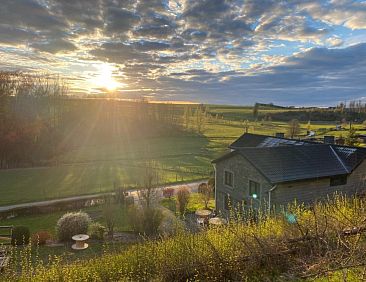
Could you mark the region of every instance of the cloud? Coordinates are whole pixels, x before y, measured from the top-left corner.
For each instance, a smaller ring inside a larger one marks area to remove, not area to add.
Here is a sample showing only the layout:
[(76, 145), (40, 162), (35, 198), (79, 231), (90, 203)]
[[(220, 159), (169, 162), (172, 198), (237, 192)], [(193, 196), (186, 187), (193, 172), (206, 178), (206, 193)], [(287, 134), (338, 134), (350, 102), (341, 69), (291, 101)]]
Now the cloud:
[(107, 11), (107, 15), (106, 20), (107, 22), (106, 31), (111, 33), (118, 34), (122, 34), (126, 32), (132, 27), (139, 22), (140, 18), (137, 14), (132, 11), (126, 9), (114, 7), (110, 7)]
[[(189, 93), (188, 97), (196, 101), (195, 94), (207, 102), (216, 103), (227, 103), (240, 104), (269, 101), (289, 105), (327, 105), (359, 97), (366, 91), (366, 87), (362, 81), (366, 81), (366, 44), (360, 44), (343, 49), (313, 48), (301, 54), (295, 55), (275, 66), (262, 69), (253, 74), (239, 71), (229, 72), (211, 73), (200, 70), (188, 71), (184, 73), (176, 73), (163, 79), (168, 89), (174, 88), (176, 93)], [(185, 94), (177, 95), (177, 100), (184, 99)]]
[(82, 0), (74, 1), (56, 0), (50, 1), (51, 9), (54, 13), (59, 15), (65, 18), (65, 20), (71, 24), (81, 24), (84, 31), (90, 32), (94, 31), (95, 28), (99, 28), (103, 26), (104, 19), (103, 18), (103, 4), (104, 4), (102, 0)]
[(328, 101), (331, 94), (338, 99), (342, 94), (346, 97), (357, 96), (358, 91), (364, 91), (361, 81), (366, 79), (361, 75), (364, 68), (362, 45), (347, 47), (354, 42), (366, 43), (366, 1), (305, 0), (280, 1), (274, 0), (171, 0), (167, 1), (159, 0), (2, 0), (0, 12), (0, 49), (8, 54), (0, 59), (1, 64), (36, 68), (43, 59), (51, 60), (49, 64), (42, 65), (53, 71), (74, 75), (75, 89), (88, 91), (84, 69), (90, 69), (91, 62), (112, 64), (123, 71), (120, 81), (128, 83), (126, 87), (130, 92), (149, 91), (158, 99), (166, 98), (184, 100), (191, 99), (210, 102), (251, 102), (257, 99), (269, 99), (281, 101), (304, 102), (305, 92), (326, 94), (313, 97), (314, 101), (321, 99)]
[(46, 6), (41, 5), (38, 1), (34, 0), (20, 0), (16, 1), (10, 0), (1, 0), (0, 19), (0, 23), (13, 25), (25, 28), (29, 28), (38, 29), (46, 31), (59, 31), (68, 26), (66, 22), (62, 17), (58, 17), (52, 14), (50, 10), (48, 10)]
[(73, 43), (64, 39), (57, 39), (55, 40), (54, 40), (42, 43), (36, 43), (29, 45), (33, 48), (40, 51), (51, 53), (55, 54), (61, 52), (67, 52), (76, 50), (77, 48)]
[(25, 44), (28, 42), (32, 41), (37, 38), (37, 36), (36, 32), (30, 31), (25, 29), (14, 27), (10, 25), (8, 25), (0, 24), (0, 43), (8, 44), (13, 45)]
[(337, 25), (343, 25), (346, 27), (353, 29), (366, 29), (366, 2), (362, 1), (354, 1), (346, 0), (344, 1), (323, 1), (325, 2), (313, 1), (305, 2), (301, 4), (302, 9), (306, 11), (315, 19), (329, 23)]

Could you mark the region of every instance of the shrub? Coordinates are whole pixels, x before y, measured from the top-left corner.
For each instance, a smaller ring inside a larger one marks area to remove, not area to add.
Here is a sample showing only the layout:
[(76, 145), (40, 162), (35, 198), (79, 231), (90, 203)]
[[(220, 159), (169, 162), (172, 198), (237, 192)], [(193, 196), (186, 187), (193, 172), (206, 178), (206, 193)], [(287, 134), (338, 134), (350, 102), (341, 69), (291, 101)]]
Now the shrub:
[(117, 206), (110, 201), (105, 201), (105, 203), (103, 207), (103, 217), (105, 220), (108, 233), (108, 235), (109, 235), (113, 236), (114, 230), (115, 225), (117, 220), (117, 213), (118, 211)]
[(25, 245), (29, 243), (30, 233), (29, 228), (24, 226), (16, 226), (12, 229), (11, 244), (14, 245)]
[(90, 224), (91, 220), (88, 214), (84, 212), (76, 212), (72, 213), (67, 213), (62, 216), (58, 221), (57, 223), (56, 230), (58, 237), (60, 241), (66, 241), (71, 240), (72, 236), (76, 235), (77, 234), (83, 234), (87, 233), (89, 224)]
[(174, 194), (174, 188), (165, 188), (163, 191), (163, 196), (166, 198), (171, 198)]
[(106, 227), (101, 224), (97, 222), (94, 222), (90, 224), (88, 229), (88, 233), (91, 239), (102, 240), (104, 239), (104, 234), (106, 230)]
[(153, 236), (159, 234), (159, 228), (161, 224), (164, 217), (161, 209), (150, 207), (146, 207), (138, 208), (134, 207), (129, 209), (129, 217), (131, 226), (134, 231), (138, 233), (144, 234), (148, 236)]
[(47, 231), (39, 231), (35, 233), (34, 233), (31, 238), (31, 243), (34, 245), (45, 245), (47, 241), (48, 240), (52, 238), (51, 234)]
[(182, 217), (184, 214), (189, 201), (190, 195), (190, 193), (188, 189), (184, 187), (183, 187), (179, 189), (176, 194), (178, 208), (181, 215)]

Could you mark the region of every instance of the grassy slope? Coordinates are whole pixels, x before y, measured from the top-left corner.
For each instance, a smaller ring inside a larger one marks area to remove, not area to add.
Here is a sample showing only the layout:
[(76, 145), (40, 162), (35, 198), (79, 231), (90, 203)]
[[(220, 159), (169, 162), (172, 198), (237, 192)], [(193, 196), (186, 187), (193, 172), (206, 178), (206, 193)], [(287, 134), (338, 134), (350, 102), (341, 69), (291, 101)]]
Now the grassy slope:
[[(140, 139), (122, 143), (101, 138), (98, 142), (89, 142), (85, 140), (85, 145), (68, 152), (60, 158), (61, 166), (45, 168), (19, 169), (4, 171), (0, 171), (0, 205), (26, 202), (70, 196), (108, 191), (112, 190), (114, 182), (125, 185), (134, 186), (140, 182), (143, 171), (143, 163), (148, 159), (155, 159), (160, 167), (161, 183), (168, 183), (198, 179), (206, 176), (212, 168), (210, 161), (225, 152), (228, 145), (244, 132), (241, 121), (252, 117), (252, 109), (248, 107), (211, 106), (209, 112), (223, 114), (225, 119), (211, 119), (205, 127), (202, 135), (193, 134), (189, 132), (183, 133), (179, 136), (158, 137), (147, 140)], [(276, 132), (287, 132), (287, 124), (279, 122), (250, 122), (249, 132), (272, 135)], [(312, 122), (311, 130), (325, 129), (322, 134), (345, 135), (346, 131), (328, 131), (336, 125), (330, 123)], [(307, 124), (302, 124), (302, 135), (306, 134)], [(281, 109), (267, 109), (263, 111), (281, 111)], [(82, 135), (77, 137), (82, 139)]]
[[(359, 263), (364, 263), (365, 243), (365, 236), (353, 236), (342, 240), (340, 245), (338, 233), (351, 226), (363, 226), (366, 207), (364, 200), (356, 199), (349, 201), (338, 197), (332, 202), (324, 204), (318, 203), (311, 211), (298, 206), (292, 206), (291, 213), (296, 214), (297, 224), (291, 224), (281, 215), (261, 218), (258, 223), (253, 225), (253, 221), (234, 223), (222, 228), (212, 228), (199, 234), (179, 233), (175, 236), (164, 240), (147, 241), (143, 244), (132, 246), (125, 251), (118, 254), (111, 254), (107, 251), (104, 255), (95, 259), (64, 265), (56, 260), (52, 266), (48, 267), (36, 266), (30, 269), (26, 259), (20, 265), (23, 269), (22, 275), (16, 277), (21, 281), (58, 281), (62, 279), (68, 281), (203, 281), (308, 281), (300, 278), (304, 275), (314, 275), (309, 281), (313, 281), (317, 277), (324, 275), (324, 270), (333, 269), (350, 262)], [(344, 276), (340, 273), (330, 271), (328, 277), (316, 281), (337, 281)], [(352, 279), (360, 276), (350, 272), (346, 275), (348, 281), (357, 281)], [(307, 236), (308, 240), (300, 240), (295, 244), (290, 240), (304, 238), (304, 231)], [(352, 217), (352, 225), (344, 220)], [(312, 238), (321, 238), (321, 241)]]

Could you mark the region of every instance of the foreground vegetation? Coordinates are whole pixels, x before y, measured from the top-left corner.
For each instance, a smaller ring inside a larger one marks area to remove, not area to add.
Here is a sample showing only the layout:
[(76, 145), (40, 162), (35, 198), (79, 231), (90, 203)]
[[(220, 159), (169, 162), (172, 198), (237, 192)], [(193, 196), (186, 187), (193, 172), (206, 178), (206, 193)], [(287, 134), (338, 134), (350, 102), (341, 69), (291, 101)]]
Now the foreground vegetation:
[[(324, 203), (318, 203), (311, 209), (296, 205), (291, 205), (285, 213), (270, 216), (260, 215), (256, 224), (252, 219), (236, 221), (232, 219), (228, 226), (220, 228), (213, 228), (195, 235), (178, 229), (175, 236), (164, 239), (148, 241), (132, 246), (118, 254), (105, 254), (99, 258), (65, 264), (62, 257), (53, 258), (48, 265), (41, 261), (37, 264), (30, 264), (27, 256), (13, 264), (14, 268), (7, 271), (2, 278), (14, 281), (156, 281), (225, 281), (229, 280), (242, 281), (297, 281), (311, 279), (338, 281), (339, 277), (361, 277), (365, 267), (364, 261), (366, 248), (364, 232), (365, 230), (366, 204), (365, 200), (356, 198), (348, 199), (338, 196), (334, 200)], [(295, 220), (287, 221), (289, 213)]]

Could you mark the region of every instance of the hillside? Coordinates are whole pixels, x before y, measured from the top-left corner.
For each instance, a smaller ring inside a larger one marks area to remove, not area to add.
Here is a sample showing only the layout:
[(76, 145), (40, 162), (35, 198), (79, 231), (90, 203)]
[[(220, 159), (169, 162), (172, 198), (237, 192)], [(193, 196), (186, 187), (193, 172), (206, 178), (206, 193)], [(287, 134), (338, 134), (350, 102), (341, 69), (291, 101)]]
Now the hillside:
[[(366, 228), (365, 224), (366, 204), (364, 199), (347, 199), (337, 196), (334, 201), (316, 204), (312, 210), (293, 204), (286, 212), (270, 216), (259, 215), (254, 223), (254, 218), (249, 216), (248, 220), (238, 222), (233, 219), (227, 227), (213, 228), (197, 234), (193, 234), (178, 230), (173, 237), (162, 239), (150, 240), (130, 247), (125, 251), (115, 254), (106, 251), (101, 257), (84, 261), (79, 261), (69, 264), (60, 257), (51, 258), (50, 265), (41, 262), (30, 264), (30, 260), (37, 259), (29, 256), (30, 252), (25, 247), (23, 258), (15, 263), (2, 279), (16, 281), (215, 281), (324, 281), (339, 281), (340, 277), (346, 277), (348, 281), (358, 281), (356, 277), (364, 276), (365, 244), (364, 232)], [(17, 270), (21, 270), (21, 275), (17, 276)]]
[[(288, 122), (273, 119), (257, 120), (253, 117), (253, 107), (218, 106), (212, 105), (206, 106), (199, 131), (197, 127), (197, 109), (200, 105), (176, 105), (139, 103), (120, 101), (72, 100), (64, 102), (64, 122), (60, 124), (61, 135), (57, 140), (62, 150), (48, 158), (35, 159), (40, 155), (34, 155), (32, 163), (20, 162), (17, 167), (0, 170), (0, 205), (10, 204), (109, 191), (116, 185), (127, 187), (135, 187), (139, 185), (139, 177), (147, 161), (154, 160), (160, 176), (160, 184), (194, 180), (208, 177), (212, 172), (211, 161), (226, 151), (227, 146), (247, 130), (251, 133), (273, 135), (277, 132), (288, 132)], [(335, 131), (337, 121), (320, 121), (312, 120), (310, 126), (308, 121), (300, 123), (300, 136), (305, 136), (308, 129), (315, 131), (319, 138), (325, 135), (345, 136), (347, 131)], [(259, 108), (259, 116), (282, 114), (289, 109), (265, 107), (265, 109)], [(38, 148), (48, 143), (48, 139), (39, 139)], [(355, 128), (362, 130), (363, 124), (354, 124)]]

